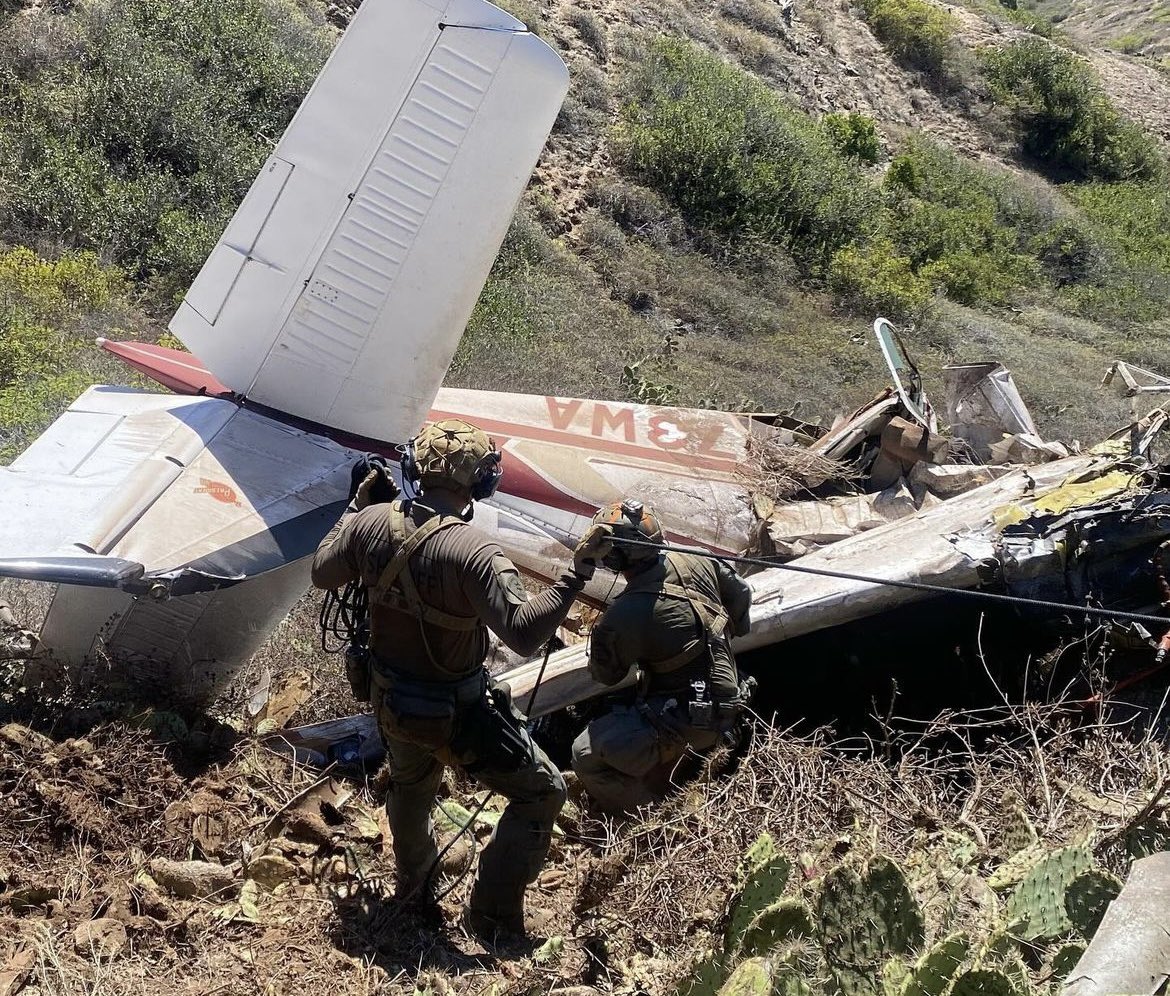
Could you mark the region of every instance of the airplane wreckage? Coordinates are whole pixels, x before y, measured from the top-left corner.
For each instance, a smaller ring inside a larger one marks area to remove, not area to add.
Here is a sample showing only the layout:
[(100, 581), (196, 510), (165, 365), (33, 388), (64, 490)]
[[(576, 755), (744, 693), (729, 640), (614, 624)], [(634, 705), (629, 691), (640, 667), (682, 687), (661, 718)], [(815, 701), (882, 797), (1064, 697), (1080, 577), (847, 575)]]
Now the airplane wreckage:
[[(756, 569), (751, 633), (736, 644), (743, 651), (876, 616), (938, 593), (900, 585), (927, 583), (952, 591), (988, 589), (1063, 603), (1156, 608), (1163, 599), (1149, 561), (1167, 535), (1163, 470), (1154, 445), (1169, 416), (1159, 409), (1084, 453), (1041, 439), (1005, 368), (992, 362), (947, 368), (945, 433), (891, 324), (879, 318), (874, 329), (892, 375), (892, 387), (827, 430), (784, 417), (442, 388), (442, 379), (569, 85), (564, 63), (545, 43), (486, 0), (366, 0), (187, 294), (169, 327), (191, 352), (132, 342), (98, 343), (173, 394), (97, 385), (87, 391), (8, 467), (0, 468), (0, 576), (56, 585), (35, 653), (78, 669), (94, 658), (124, 666), (138, 692), (198, 709), (220, 691), (307, 589), (310, 555), (346, 505), (351, 465), (367, 451), (391, 457), (428, 417), (463, 416), (491, 433), (505, 456), (502, 488), (475, 519), (533, 579), (556, 577), (598, 505), (634, 494), (659, 511), (670, 541), (732, 556), (745, 551), (804, 571)], [(537, 717), (598, 694), (586, 671), (586, 642), (569, 634), (570, 646), (504, 675)], [(1115, 372), (1138, 398), (1168, 382), (1121, 366)], [(345, 731), (335, 725), (298, 734), (305, 749)], [(582, 600), (597, 609), (611, 592), (608, 578), (591, 584)], [(778, 488), (776, 468), (802, 469)]]

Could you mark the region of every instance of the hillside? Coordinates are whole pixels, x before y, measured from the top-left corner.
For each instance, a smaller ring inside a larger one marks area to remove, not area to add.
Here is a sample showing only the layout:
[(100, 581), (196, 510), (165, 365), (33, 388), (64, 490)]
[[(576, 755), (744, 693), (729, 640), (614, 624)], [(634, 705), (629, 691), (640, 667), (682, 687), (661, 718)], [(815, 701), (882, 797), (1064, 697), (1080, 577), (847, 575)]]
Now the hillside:
[[(572, 90), (448, 379), (454, 385), (788, 411), (827, 421), (865, 400), (885, 379), (865, 330), (879, 311), (910, 325), (910, 344), (928, 377), (946, 362), (999, 357), (1011, 367), (1044, 432), (1086, 442), (1115, 427), (1123, 409), (1094, 388), (1106, 364), (1117, 357), (1157, 368), (1170, 324), (1170, 214), (1160, 156), (1170, 134), (1170, 74), (1155, 54), (1126, 54), (1099, 44), (1099, 24), (1071, 7), (1010, 10), (988, 0), (944, 8), (916, 0), (868, 0), (860, 6), (763, 0), (546, 3), (511, 0), (511, 9), (561, 50), (573, 73)], [(15, 7), (2, 41), (8, 67), (0, 85), (0, 221), (9, 244), (27, 244), (51, 259), (63, 249), (93, 250), (130, 279), (99, 313), (69, 305), (82, 334), (110, 327), (154, 338), (347, 16), (345, 5), (297, 8), (278, 32), (264, 21), (284, 0), (240, 0), (187, 26), (191, 53), (169, 54), (182, 6), (165, 5), (149, 19), (140, 0), (101, 0), (112, 14), (85, 21), (47, 6)], [(10, 454), (90, 376), (116, 376), (71, 332), (50, 356), (31, 350), (18, 371), (0, 370), (0, 402)], [(1054, 52), (1073, 108), (1044, 119), (1043, 96), (1026, 77)], [(60, 310), (11, 290), (8, 325), (62, 325)], [(715, 94), (736, 87), (771, 133), (724, 115)], [(660, 87), (696, 87), (686, 122), (647, 96)], [(700, 176), (706, 154), (741, 156), (746, 142), (758, 149), (720, 175)], [(1026, 57), (989, 75), (986, 53), (1035, 44)], [(217, 36), (260, 23), (240, 51), (216, 53)], [(1133, 7), (1124, 23), (1160, 32), (1160, 14)], [(89, 79), (63, 60), (67, 51), (84, 51)], [(773, 185), (751, 190), (740, 181), (757, 172)], [(143, 44), (167, 55), (133, 62)], [(706, 203), (703, 192), (721, 184), (727, 197)], [(1028, 134), (1050, 135), (1045, 150), (1029, 146)]]
[[(718, 751), (666, 805), (620, 821), (568, 807), (531, 901), (550, 915), (539, 947), (488, 951), (459, 927), (475, 847), (457, 847), (445, 869), (451, 889), (436, 911), (405, 910), (389, 898), (392, 838), (381, 807), (385, 775), (325, 776), (263, 747), (260, 734), (357, 711), (336, 659), (320, 652), (316, 596), (308, 595), (207, 716), (184, 717), (111, 694), (103, 666), (47, 696), (31, 685), (0, 623), (0, 995), (393, 994), (405, 996), (711, 996), (735, 972), (734, 996), (1056, 996), (1133, 859), (1170, 846), (1170, 754), (1091, 692), (1148, 665), (1148, 646), (1116, 647), (1102, 630), (1036, 656), (1018, 615), (890, 623), (888, 655), (898, 672), (861, 675), (855, 659), (841, 673), (859, 705), (843, 716), (839, 698), (802, 698), (789, 676), (848, 658), (844, 641), (763, 650), (749, 665), (768, 677), (748, 757)], [(447, 378), (452, 385), (788, 412), (827, 421), (867, 400), (887, 379), (867, 329), (878, 312), (897, 318), (931, 388), (943, 363), (993, 358), (1007, 362), (1045, 433), (1091, 444), (1123, 423), (1127, 406), (1097, 387), (1106, 364), (1119, 357), (1163, 371), (1170, 332), (1170, 83), (1164, 3), (1112, 3), (1107, 17), (1080, 0), (969, 0), (959, 7), (922, 0), (504, 0), (569, 63), (574, 84)], [(165, 322), (349, 18), (348, 0), (0, 0), (0, 462), (16, 454), (89, 382), (132, 379), (90, 346), (96, 334), (169, 342)], [(436, 821), (446, 841), (484, 795), (468, 778), (447, 776)], [(0, 580), (0, 595), (30, 627), (45, 613), (47, 592)], [(561, 753), (577, 714), (540, 733)], [(496, 799), (469, 836), (482, 844), (500, 807)], [(1164, 721), (1160, 689), (1139, 715)]]

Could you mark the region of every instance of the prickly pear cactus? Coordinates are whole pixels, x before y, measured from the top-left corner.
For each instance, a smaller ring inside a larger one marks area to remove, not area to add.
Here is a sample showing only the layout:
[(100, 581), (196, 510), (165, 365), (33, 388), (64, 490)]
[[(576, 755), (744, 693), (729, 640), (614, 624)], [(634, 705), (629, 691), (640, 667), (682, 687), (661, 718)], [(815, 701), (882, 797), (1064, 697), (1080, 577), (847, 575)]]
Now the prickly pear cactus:
[(1078, 943), (1069, 943), (1060, 947), (1053, 956), (1050, 965), (1051, 974), (1055, 980), (1063, 984), (1085, 953), (1086, 945)]
[(739, 948), (754, 920), (769, 907), (777, 903), (787, 883), (792, 864), (782, 855), (776, 852), (772, 838), (764, 833), (746, 852), (740, 864), (740, 893), (734, 903), (725, 938), (725, 951), (732, 952)]
[(678, 987), (677, 996), (715, 996), (728, 976), (728, 967), (721, 953), (709, 950), (692, 966), (690, 975)]
[(780, 944), (799, 937), (811, 937), (813, 932), (811, 912), (805, 903), (799, 899), (787, 898), (773, 904), (756, 916), (743, 934), (740, 948), (745, 955), (765, 954)]
[(887, 858), (877, 857), (870, 861), (863, 876), (844, 865), (826, 875), (818, 904), (818, 927), (825, 958), (844, 996), (869, 996), (880, 991), (880, 973), (883, 963), (891, 956), (909, 954), (923, 942), (923, 925), (921, 912), (899, 868)]
[(970, 951), (971, 943), (966, 935), (955, 933), (937, 942), (915, 963), (901, 991), (901, 996), (942, 996)]
[(895, 863), (886, 857), (879, 856), (870, 860), (867, 866), (863, 884), (871, 892), (877, 917), (885, 930), (886, 948), (890, 953), (902, 955), (910, 953), (922, 945), (924, 936), (924, 924), (921, 910), (908, 885), (905, 875)]
[(1013, 791), (1005, 795), (1003, 802), (1005, 817), (1000, 853), (1005, 857), (1010, 857), (1038, 843), (1038, 835), (1019, 795)]
[(1053, 852), (1033, 868), (1022, 881), (1007, 904), (1005, 912), (1009, 922), (1020, 923), (1016, 935), (1029, 942), (1055, 939), (1069, 932), (1073, 926), (1065, 910), (1065, 892), (1076, 877), (1090, 870), (1092, 859), (1086, 847), (1072, 846)]
[(891, 958), (882, 966), (881, 979), (881, 986), (884, 996), (899, 996), (908, 979), (911, 970), (906, 961), (896, 956)]
[(1037, 843), (1029, 846), (1007, 858), (994, 870), (988, 879), (988, 885), (999, 892), (1012, 888), (1024, 880), (1032, 869), (1050, 853), (1042, 844)]
[(1120, 894), (1122, 884), (1120, 880), (1106, 872), (1099, 870), (1091, 870), (1079, 876), (1070, 883), (1065, 894), (1065, 911), (1070, 921), (1085, 938), (1091, 940), (1100, 924), (1110, 903)]
[(1146, 821), (1132, 828), (1126, 836), (1126, 848), (1130, 857), (1139, 858), (1170, 849), (1170, 822), (1163, 818), (1146, 819)]
[(746, 960), (737, 966), (728, 979), (719, 990), (719, 996), (770, 996), (773, 979), (773, 972), (766, 959), (757, 957)]
[(782, 966), (773, 978), (771, 996), (813, 996), (813, 990), (797, 970), (789, 966)]
[(1020, 996), (1010, 977), (1002, 972), (988, 969), (975, 969), (964, 972), (956, 978), (949, 992), (949, 996)]

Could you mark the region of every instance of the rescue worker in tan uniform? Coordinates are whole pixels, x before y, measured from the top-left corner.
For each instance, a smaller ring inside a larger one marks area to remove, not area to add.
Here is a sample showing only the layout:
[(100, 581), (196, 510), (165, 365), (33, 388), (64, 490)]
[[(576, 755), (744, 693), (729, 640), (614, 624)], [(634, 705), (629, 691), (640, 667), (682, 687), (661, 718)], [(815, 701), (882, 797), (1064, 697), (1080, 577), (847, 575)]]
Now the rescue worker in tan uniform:
[(591, 721), (573, 743), (573, 768), (584, 790), (605, 810), (619, 813), (664, 797), (672, 768), (687, 750), (707, 751), (734, 725), (750, 692), (740, 681), (729, 638), (748, 633), (751, 590), (741, 577), (723, 562), (704, 557), (623, 543), (623, 538), (659, 545), (664, 541), (659, 519), (639, 502), (631, 499), (602, 508), (593, 519), (613, 537), (613, 548), (604, 556), (603, 565), (622, 574), (627, 584), (591, 630), (589, 669), (595, 680), (610, 685), (619, 683), (634, 667), (640, 672), (632, 700)]
[(489, 648), (489, 628), (518, 654), (531, 655), (551, 637), (595, 568), (600, 530), (586, 536), (574, 553), (574, 567), (540, 595), (530, 598), (517, 571), (496, 543), (468, 522), (474, 501), (490, 497), (501, 477), (500, 454), (484, 432), (460, 419), (446, 419), (424, 428), (405, 448), (402, 464), (403, 478), (420, 490), (415, 498), (367, 504), (378, 473), (372, 470), (339, 522), (320, 544), (312, 568), (313, 585), (332, 590), (360, 578), (369, 592), (370, 698), (389, 757), (391, 784), (386, 803), (393, 840), (399, 897), (428, 899), (437, 857), (431, 814), (444, 765), (458, 766), (509, 801), (488, 844), (483, 848), (467, 914), (468, 927), (487, 939), (524, 933), (523, 901), (526, 885), (536, 879), (547, 853), (554, 821), (566, 798), (565, 780), (540, 747), (533, 743), (505, 689), (490, 682), (483, 664)]

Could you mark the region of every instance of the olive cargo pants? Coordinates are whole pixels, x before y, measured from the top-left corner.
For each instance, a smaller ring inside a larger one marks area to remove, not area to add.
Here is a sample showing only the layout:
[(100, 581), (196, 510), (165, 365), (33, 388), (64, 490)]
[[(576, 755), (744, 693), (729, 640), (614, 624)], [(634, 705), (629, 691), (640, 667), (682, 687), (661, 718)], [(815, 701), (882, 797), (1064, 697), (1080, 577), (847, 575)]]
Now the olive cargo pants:
[[(690, 747), (701, 753), (708, 750), (717, 742), (719, 734), (715, 730), (697, 728), (674, 721), (671, 725), (659, 718), (657, 725), (633, 704), (616, 706), (608, 713), (590, 722), (572, 745), (572, 765), (584, 789), (602, 809), (611, 812), (622, 812), (663, 799), (670, 787), (670, 776), (673, 765)], [(649, 698), (645, 705), (657, 719), (661, 714), (666, 698)]]
[[(529, 740), (532, 750), (531, 761), (517, 770), (503, 771), (487, 766), (476, 769), (473, 776), (480, 784), (510, 800), (482, 853), (471, 898), (472, 909), (498, 919), (522, 916), (524, 888), (538, 877), (548, 852), (554, 822), (566, 799), (566, 786), (562, 775), (539, 746)], [(444, 765), (464, 766), (477, 760), (473, 757), (461, 756), (449, 747), (433, 750), (383, 735), (390, 758), (391, 787), (385, 800), (400, 883), (409, 888), (426, 877), (437, 855), (431, 816)]]

